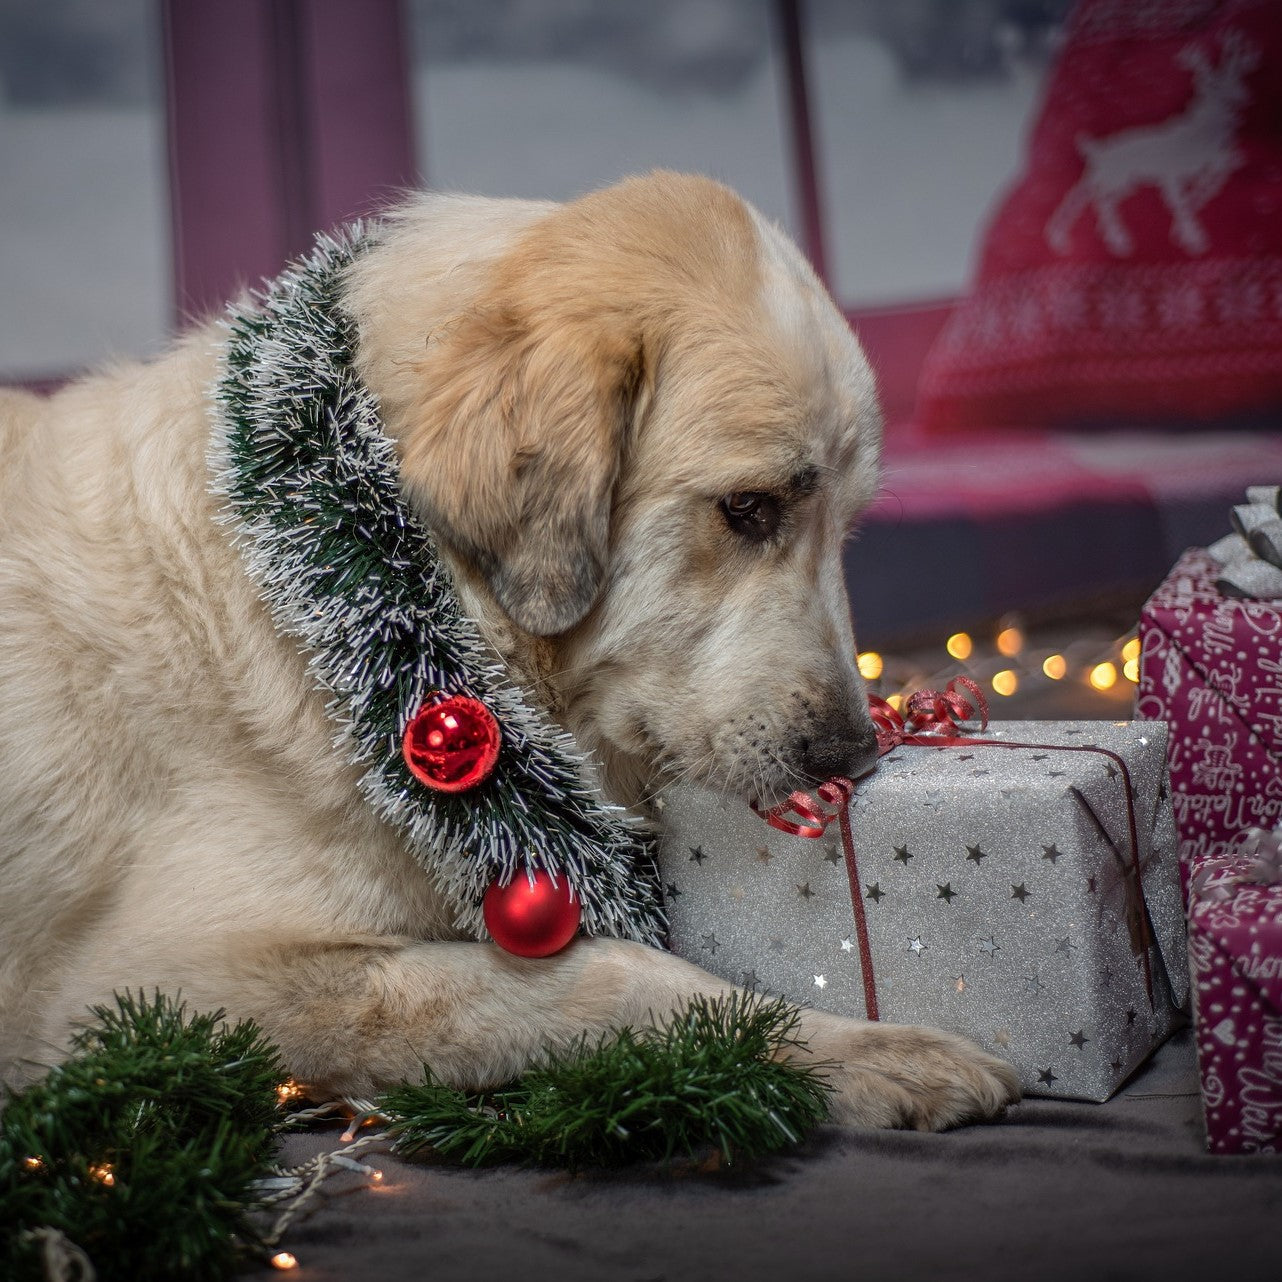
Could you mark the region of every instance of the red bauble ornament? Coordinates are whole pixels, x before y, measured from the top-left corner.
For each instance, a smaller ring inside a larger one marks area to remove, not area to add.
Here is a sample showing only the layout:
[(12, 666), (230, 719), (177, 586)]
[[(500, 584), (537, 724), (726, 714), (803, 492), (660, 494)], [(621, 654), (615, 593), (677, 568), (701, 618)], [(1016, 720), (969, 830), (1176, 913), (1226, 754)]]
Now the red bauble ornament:
[(407, 725), (403, 739), (403, 754), (410, 772), (423, 784), (438, 791), (453, 793), (471, 789), (488, 778), (497, 760), (501, 739), (498, 721), (483, 703), (467, 696), (455, 695), (421, 708)]
[(537, 870), (531, 875), (521, 871), (508, 885), (492, 884), (484, 896), (483, 913), (486, 926), (495, 942), (505, 950), (519, 956), (532, 958), (549, 956), (565, 947), (577, 933), (581, 918), (581, 907), (564, 876), (555, 882), (550, 874), (542, 870)]

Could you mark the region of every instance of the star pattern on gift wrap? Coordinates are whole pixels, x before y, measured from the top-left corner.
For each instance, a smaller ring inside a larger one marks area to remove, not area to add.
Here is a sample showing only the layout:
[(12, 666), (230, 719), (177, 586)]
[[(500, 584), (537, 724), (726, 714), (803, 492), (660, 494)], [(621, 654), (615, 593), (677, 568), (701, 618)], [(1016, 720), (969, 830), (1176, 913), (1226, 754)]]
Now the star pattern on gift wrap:
[(768, 847), (763, 846), (756, 848), (756, 861), (763, 864), (769, 864), (773, 856)]
[(1062, 954), (1067, 957), (1071, 958), (1072, 954), (1078, 949), (1078, 945), (1072, 942), (1071, 936), (1067, 935), (1057, 940), (1055, 950), (1055, 954)]
[(1054, 866), (1062, 855), (1057, 846), (1058, 843), (1042, 844), (1042, 859), (1049, 862)]
[(1127, 1024), (1128, 1028), (1132, 1026), (1137, 1022), (1138, 1014), (1134, 1007), (1131, 1007), (1126, 1010)]
[(1011, 898), (1019, 901), (1024, 902), (1032, 892), (1028, 888), (1025, 882), (1011, 885)]
[(1033, 970), (1029, 975), (1025, 977), (1025, 985), (1026, 989), (1031, 995), (1035, 996), (1044, 990), (1045, 986), (1042, 982), (1037, 971)]
[(713, 931), (702, 935), (704, 949), (715, 955), (717, 948), (721, 946)]
[(1110, 779), (1116, 778), (1120, 774), (1111, 761), (1106, 760), (1104, 763), (1104, 769), (1106, 777)]
[(879, 883), (872, 883), (866, 887), (866, 898), (873, 900), (875, 903), (879, 903), (885, 896), (885, 892), (881, 890)]
[(1012, 1040), (1012, 1035), (1010, 1031), (1006, 1029), (999, 1029), (994, 1030), (993, 1037), (994, 1044), (1002, 1048), (1008, 1048)]
[(1102, 968), (1100, 983), (1101, 988), (1110, 988), (1114, 977), (1114, 972), (1112, 968), (1107, 965)]
[(955, 991), (962, 994), (967, 988), (967, 983), (964, 975), (952, 976), (952, 985)]
[(914, 857), (912, 853), (906, 845), (895, 846), (894, 851), (893, 860), (902, 863), (906, 868), (909, 861)]
[(957, 897), (957, 892), (953, 891), (950, 883), (936, 884), (937, 888), (937, 899), (942, 899), (947, 904), (951, 905), (952, 900)]
[(689, 861), (701, 866), (705, 861), (707, 857), (703, 850), (701, 844), (693, 847), (689, 847), (690, 852)]
[(813, 980), (814, 986), (822, 990), (827, 986), (827, 980), (826, 975), (818, 974), (813, 976)]
[(683, 893), (674, 882), (669, 882), (665, 884), (668, 897), (674, 900)]
[(1010, 800), (1020, 794), (1023, 790), (1018, 787), (1000, 789), (1000, 794), (1004, 800)]
[(986, 768), (975, 768), (970, 773), (971, 777), (981, 777), (989, 775), (993, 772)]
[(1087, 887), (1088, 893), (1093, 894), (1097, 893), (1097, 879), (1094, 875), (1087, 878)]
[(746, 890), (741, 886), (735, 886), (728, 892), (731, 899), (737, 902), (741, 902), (745, 898)]
[(975, 754), (971, 753), (966, 753), (958, 755), (956, 759), (959, 761), (967, 761), (974, 760)]
[(845, 936), (840, 942), (840, 947), (842, 952), (851, 953), (854, 948), (854, 942), (852, 936)]
[(1038, 1082), (1049, 1088), (1059, 1079), (1053, 1072), (1053, 1066), (1049, 1066), (1038, 1074)]
[(1066, 772), (1062, 770), (1049, 770), (1047, 773), (1047, 777), (1054, 778), (1059, 778), (1066, 777)]
[(979, 844), (974, 845), (967, 845), (967, 852), (966, 859), (980, 866), (982, 860), (988, 857), (988, 852), (983, 851)]
[(829, 842), (825, 847), (824, 861), (834, 865), (840, 864), (842, 856), (835, 843)]
[(1116, 1057), (1110, 1061), (1110, 1067), (1115, 1074), (1121, 1071), (1123, 1064), (1121, 1057)]
[(1039, 762), (1044, 761), (1049, 759), (1049, 754), (1045, 753), (1039, 753), (1031, 756), (1030, 760)]
[(925, 793), (921, 804), (923, 808), (939, 808), (943, 804), (941, 791), (937, 790), (931, 790)]
[(1091, 1039), (1085, 1035), (1084, 1029), (1080, 1029), (1069, 1036), (1069, 1044), (1080, 1052)]
[(996, 941), (994, 934), (988, 937), (979, 939), (979, 944), (980, 950), (987, 954), (990, 958), (995, 959), (997, 952), (1001, 950), (1002, 946)]
[(811, 888), (808, 881), (804, 883), (796, 883), (795, 885), (799, 897), (807, 901), (813, 897), (814, 893)]
[(756, 989), (759, 983), (759, 979), (755, 969), (750, 968), (743, 971), (742, 986), (751, 989)]
[(927, 950), (929, 946), (923, 942), (920, 936), (916, 936), (909, 939), (907, 947), (908, 951), (913, 952), (916, 956), (920, 957), (923, 952)]

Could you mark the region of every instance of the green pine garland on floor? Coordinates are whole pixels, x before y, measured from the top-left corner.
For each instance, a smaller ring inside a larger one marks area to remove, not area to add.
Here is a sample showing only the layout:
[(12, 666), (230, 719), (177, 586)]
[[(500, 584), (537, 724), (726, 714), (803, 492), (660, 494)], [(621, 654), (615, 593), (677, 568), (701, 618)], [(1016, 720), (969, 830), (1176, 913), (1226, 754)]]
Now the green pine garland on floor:
[(662, 1028), (624, 1029), (592, 1046), (582, 1043), (527, 1072), (513, 1088), (472, 1096), (431, 1081), (390, 1091), (379, 1105), (391, 1117), (396, 1151), (410, 1157), (427, 1150), (470, 1166), (510, 1163), (578, 1169), (675, 1158), (699, 1158), (714, 1149), (724, 1162), (767, 1155), (795, 1144), (827, 1115), (830, 1089), (819, 1065), (776, 1059), (781, 1048), (797, 1045), (798, 1012), (783, 1001), (737, 996), (715, 1000), (696, 998)]
[(0, 1276), (17, 1280), (45, 1278), (44, 1252), (50, 1229), (88, 1256), (101, 1281), (231, 1278), (257, 1236), (249, 1217), (255, 1181), (269, 1174), (283, 1117), (277, 1103), (277, 1087), (286, 1075), (276, 1051), (252, 1023), (223, 1026), (221, 1013), (189, 1015), (183, 1006), (158, 995), (154, 999), (117, 994), (115, 1007), (94, 1007), (95, 1022), (75, 1037), (73, 1054), (44, 1079), (7, 1098), (0, 1122)]
[[(0, 1120), (0, 1276), (18, 1282), (94, 1275), (84, 1270), (58, 1273), (48, 1265), (48, 1252), (88, 1262), (101, 1282), (232, 1278), (264, 1244), (253, 1215), (261, 1208), (259, 1181), (271, 1177), (278, 1137), (288, 1123), (277, 1090), (288, 1076), (276, 1050), (250, 1021), (226, 1026), (222, 1012), (191, 1014), (170, 998), (124, 995), (93, 1011), (94, 1022), (75, 1037), (72, 1055), (42, 1080), (7, 1098)], [(572, 1169), (720, 1153), (724, 1161), (770, 1154), (796, 1143), (826, 1116), (829, 1091), (821, 1064), (780, 1060), (779, 1052), (796, 1043), (798, 1012), (781, 1001), (738, 995), (720, 1000), (695, 999), (660, 1029), (627, 1030), (556, 1054), (508, 1088), (480, 1097), (433, 1083), (392, 1090), (378, 1101), (400, 1153), (408, 1157), (430, 1154), (474, 1166), (507, 1162)]]

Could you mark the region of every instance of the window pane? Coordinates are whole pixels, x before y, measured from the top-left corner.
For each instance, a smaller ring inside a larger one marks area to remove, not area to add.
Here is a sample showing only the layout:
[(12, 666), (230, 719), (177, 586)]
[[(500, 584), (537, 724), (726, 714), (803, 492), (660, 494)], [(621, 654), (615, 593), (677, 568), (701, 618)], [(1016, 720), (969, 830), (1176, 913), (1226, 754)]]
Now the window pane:
[(51, 376), (113, 355), (143, 353), (160, 341), (170, 320), (170, 267), (158, 0), (117, 0), (105, 5), (83, 0), (7, 0), (0, 8), (0, 234), (0, 378)]
[(960, 293), (970, 274), (973, 253), (986, 216), (1019, 163), (1023, 134), (1038, 101), (1041, 80), (1070, 0), (916, 0), (804, 0), (803, 15), (831, 273), (836, 294), (848, 306), (946, 298)]
[(706, 173), (728, 182), (770, 216), (790, 224), (782, 84), (767, 0), (653, 0), (647, 4), (595, 3), (591, 0), (408, 0), (408, 15), (413, 38), (415, 107), (419, 164), (432, 187), (498, 195), (565, 198), (655, 165)]

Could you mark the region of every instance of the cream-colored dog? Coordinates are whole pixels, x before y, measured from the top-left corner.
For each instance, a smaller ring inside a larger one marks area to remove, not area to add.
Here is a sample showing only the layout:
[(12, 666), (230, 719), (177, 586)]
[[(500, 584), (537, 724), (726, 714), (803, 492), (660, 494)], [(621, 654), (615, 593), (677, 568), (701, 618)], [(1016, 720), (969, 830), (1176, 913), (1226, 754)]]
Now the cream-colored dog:
[[(655, 173), (564, 205), (425, 195), (392, 214), (386, 236), (351, 269), (345, 300), (358, 325), (360, 366), (400, 452), (404, 487), (447, 551), (462, 600), (512, 674), (598, 761), (603, 791), (632, 807), (674, 775), (763, 800), (869, 762), (874, 745), (842, 585), (839, 544), (876, 485), (880, 425), (870, 370), (850, 332), (796, 249), (752, 208), (710, 180)], [(86, 1006), (126, 987), (180, 991), (191, 1005), (256, 1019), (279, 1045), (294, 1075), (324, 1091), (363, 1095), (431, 1068), (446, 1081), (474, 1088), (511, 1079), (549, 1044), (662, 1015), (691, 994), (724, 992), (724, 983), (668, 953), (608, 938), (581, 939), (553, 959), (527, 961), (458, 937), (430, 879), (364, 803), (295, 643), (279, 636), (216, 516), (205, 459), (222, 330), (207, 326), (153, 363), (124, 365), (43, 399), (10, 393), (0, 403), (0, 1057), (14, 1079), (56, 1058)], [(836, 1062), (842, 1115), (861, 1124), (939, 1127), (994, 1115), (1017, 1094), (1012, 1070), (956, 1036), (804, 1013), (812, 1054)]]

